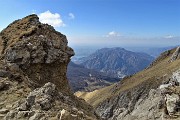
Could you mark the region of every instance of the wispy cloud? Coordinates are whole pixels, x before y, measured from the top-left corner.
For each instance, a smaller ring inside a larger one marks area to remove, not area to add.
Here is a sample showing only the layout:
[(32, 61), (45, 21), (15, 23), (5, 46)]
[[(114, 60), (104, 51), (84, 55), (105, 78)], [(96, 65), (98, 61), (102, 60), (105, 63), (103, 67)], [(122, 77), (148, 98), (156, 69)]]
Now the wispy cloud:
[(33, 9), (31, 12), (33, 13), (31, 14), (36, 14), (36, 10)]
[(69, 13), (69, 19), (75, 19), (75, 15), (73, 13)]
[(109, 32), (106, 36), (105, 34), (105, 37), (116, 37), (123, 36), (119, 33), (114, 31)]
[(41, 13), (37, 16), (39, 16), (39, 20), (43, 23), (49, 24), (55, 27), (64, 27), (65, 25), (60, 15), (61, 14), (55, 13), (51, 13), (48, 9), (48, 11)]
[(4, 28), (0, 27), (0, 31), (4, 30), (2, 29)]
[(163, 38), (170, 39), (176, 37), (172, 35), (168, 35)]

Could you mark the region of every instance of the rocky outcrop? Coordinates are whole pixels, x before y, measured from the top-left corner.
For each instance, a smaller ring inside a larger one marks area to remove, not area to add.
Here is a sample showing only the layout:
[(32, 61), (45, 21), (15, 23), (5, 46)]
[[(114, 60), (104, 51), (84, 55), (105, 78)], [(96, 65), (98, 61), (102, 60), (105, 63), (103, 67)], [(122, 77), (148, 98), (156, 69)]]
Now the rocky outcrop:
[(75, 54), (71, 48), (67, 46), (67, 41), (66, 36), (54, 30), (54, 28), (49, 25), (40, 23), (39, 18), (35, 15), (31, 15), (19, 20), (14, 22), (1, 32), (0, 37), (1, 52), (1, 56), (6, 64), (8, 69), (14, 72), (21, 72), (25, 73), (32, 83), (31, 86), (35, 87), (39, 87), (48, 82), (55, 83), (58, 87), (58, 89), (62, 89), (68, 91), (69, 87), (66, 79), (66, 73), (67, 65), (71, 56)]
[(175, 51), (172, 56), (170, 61), (173, 62), (175, 60), (180, 59), (180, 47), (177, 47)]
[[(156, 89), (150, 89), (149, 94), (146, 95), (146, 97), (138, 96), (139, 97), (132, 96), (132, 101), (128, 100), (128, 98), (126, 92), (123, 93), (118, 96), (121, 98), (115, 98), (112, 103), (112, 99), (107, 102), (102, 104), (96, 109), (99, 114), (104, 118), (110, 120), (159, 120), (180, 119), (180, 85), (180, 70), (177, 70), (169, 79), (165, 79), (163, 83)], [(141, 91), (137, 91), (137, 95), (141, 95)], [(125, 101), (130, 101), (127, 105), (127, 102)]]
[(74, 100), (75, 99), (70, 96), (66, 96), (62, 93), (58, 91), (55, 85), (49, 82), (50, 83), (46, 83), (43, 87), (39, 88), (36, 89), (29, 93), (27, 97), (18, 101), (11, 110), (5, 109), (4, 108), (0, 110), (1, 115), (2, 114), (6, 114), (4, 118), (7, 120), (16, 119), (20, 119), (25, 120), (23, 119), (34, 120), (44, 120), (48, 119), (59, 120), (70, 120), (77, 119), (75, 120), (87, 119), (91, 120), (95, 119), (93, 117), (89, 117), (86, 112), (82, 109), (79, 110), (77, 105), (74, 101)]
[(70, 120), (74, 119), (78, 120), (85, 119), (94, 120), (98, 119), (97, 115), (94, 112), (93, 108), (82, 100), (74, 96), (70, 89), (66, 76), (67, 66), (70, 60), (70, 57), (74, 55), (73, 49), (67, 46), (67, 41), (66, 36), (56, 31), (52, 26), (45, 24), (40, 23), (37, 15), (31, 15), (21, 19), (17, 20), (12, 23), (5, 29), (0, 33), (0, 119), (11, 120), (49, 120)]
[[(125, 117), (127, 115), (131, 113), (135, 108), (136, 102), (137, 104), (140, 99), (144, 100), (143, 99), (147, 98), (148, 94), (146, 94), (150, 92), (150, 89), (158, 87), (157, 83), (153, 83), (149, 81), (150, 82), (145, 82), (140, 85), (137, 86), (133, 88), (122, 92), (116, 96), (114, 96), (111, 98), (109, 98), (104, 101), (97, 106), (96, 110), (97, 112), (102, 118), (110, 120), (126, 120)], [(129, 120), (134, 120), (132, 119), (126, 119)]]

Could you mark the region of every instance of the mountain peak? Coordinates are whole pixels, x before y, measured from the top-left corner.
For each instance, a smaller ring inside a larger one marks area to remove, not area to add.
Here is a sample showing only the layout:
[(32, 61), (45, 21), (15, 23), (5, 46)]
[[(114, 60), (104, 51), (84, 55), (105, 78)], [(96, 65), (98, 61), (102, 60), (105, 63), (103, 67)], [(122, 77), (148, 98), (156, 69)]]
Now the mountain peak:
[(108, 74), (108, 75), (112, 75), (115, 77), (123, 78), (124, 76), (134, 74), (139, 71), (144, 69), (145, 68), (152, 62), (153, 59), (154, 58), (144, 53), (138, 53), (129, 51), (123, 48), (117, 47), (114, 48), (103, 48), (98, 50), (94, 53), (82, 59), (82, 65), (89, 69), (95, 69)]
[[(64, 69), (65, 72), (66, 70), (67, 65), (70, 60), (70, 57), (74, 55), (74, 51), (69, 47), (67, 45), (67, 41), (66, 36), (56, 31), (49, 25), (40, 23), (38, 18), (35, 14), (31, 15), (16, 21), (11, 24), (5, 29), (0, 33), (1, 37), (0, 43), (1, 47), (1, 55), (6, 63), (10, 68), (14, 66), (15, 65), (17, 66), (15, 71), (19, 71), (19, 69), (26, 73), (31, 79), (34, 82), (33, 87), (35, 84), (39, 85), (50, 81), (49, 78), (56, 84), (58, 84), (57, 86), (62, 89), (67, 90), (68, 86), (68, 84), (66, 78), (66, 74), (59, 69)], [(66, 81), (62, 87), (61, 83), (64, 81)], [(53, 74), (55, 73), (57, 74), (54, 78)], [(37, 71), (39, 74), (36, 74)], [(40, 75), (40, 79), (38, 76)]]
[[(0, 100), (1, 106), (0, 111), (4, 111), (0, 118), (1, 119), (62, 119), (82, 119), (82, 117), (86, 119), (87, 116), (92, 118), (93, 120), (97, 118), (94, 113), (93, 108), (87, 104), (83, 101), (74, 96), (70, 89), (66, 75), (67, 66), (70, 60), (70, 57), (74, 55), (74, 52), (72, 48), (68, 47), (67, 43), (68, 43), (66, 36), (57, 31), (51, 26), (47, 24), (42, 24), (39, 20), (38, 16), (33, 14), (19, 20), (17, 20), (12, 23), (0, 33), (0, 96)], [(73, 111), (76, 116), (72, 116), (72, 111)], [(6, 107), (8, 106), (16, 106), (14, 107)], [(63, 111), (63, 115), (61, 114)], [(79, 112), (81, 115), (80, 117)]]

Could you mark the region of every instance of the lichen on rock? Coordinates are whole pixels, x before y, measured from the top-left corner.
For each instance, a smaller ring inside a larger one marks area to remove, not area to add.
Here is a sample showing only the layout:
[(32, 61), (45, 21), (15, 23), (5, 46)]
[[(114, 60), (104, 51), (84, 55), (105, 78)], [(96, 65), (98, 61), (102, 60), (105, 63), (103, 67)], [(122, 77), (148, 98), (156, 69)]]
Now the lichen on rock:
[(54, 83), (61, 89), (66, 89), (68, 92), (68, 86), (66, 75), (67, 64), (70, 62), (70, 57), (74, 55), (73, 49), (67, 46), (67, 41), (66, 36), (56, 31), (52, 26), (45, 24), (40, 23), (37, 15), (31, 15), (19, 20), (15, 21), (0, 33), (1, 38), (0, 42), (1, 48), (1, 56), (6, 64), (7, 64), (9, 69), (17, 72), (21, 71), (27, 75), (29, 79), (33, 84), (30, 85), (33, 87), (39, 87), (48, 82)]

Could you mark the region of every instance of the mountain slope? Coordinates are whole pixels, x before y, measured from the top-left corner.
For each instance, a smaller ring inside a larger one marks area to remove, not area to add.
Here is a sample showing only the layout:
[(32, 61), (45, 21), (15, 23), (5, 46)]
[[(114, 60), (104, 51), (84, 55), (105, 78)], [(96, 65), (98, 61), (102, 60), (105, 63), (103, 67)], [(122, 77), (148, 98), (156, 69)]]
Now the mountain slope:
[(67, 66), (70, 60), (70, 57), (74, 55), (73, 49), (67, 46), (67, 42), (66, 36), (56, 31), (52, 26), (45, 24), (40, 23), (38, 16), (33, 14), (24, 18), (17, 20), (12, 23), (0, 33), (0, 119), (9, 120), (57, 120), (61, 119), (65, 120), (69, 120), (78, 119), (76, 120), (87, 119), (94, 120), (99, 119), (95, 113), (92, 107), (86, 103), (82, 99), (78, 99), (70, 90), (66, 76)]
[(67, 75), (69, 82), (69, 83), (71, 87), (74, 92), (81, 91), (92, 91), (96, 89), (99, 89), (103, 87), (111, 85), (111, 84), (120, 81), (118, 80), (120, 79), (109, 76), (104, 73), (93, 70), (92, 69), (88, 69), (82, 66), (76, 64), (72, 62), (71, 61), (68, 65), (67, 71)]
[[(136, 110), (140, 103), (142, 103), (141, 105), (149, 100), (151, 101), (149, 95), (151, 90), (155, 89), (156, 92), (158, 88), (163, 82), (165, 83), (169, 83), (170, 77), (173, 73), (174, 72), (180, 69), (180, 60), (178, 56), (180, 55), (178, 48), (177, 49), (177, 50), (173, 49), (165, 52), (151, 64), (151, 66), (144, 70), (132, 76), (128, 77), (125, 78), (116, 84), (91, 92), (77, 92), (76, 95), (84, 99), (89, 103), (95, 107), (96, 107), (96, 111), (100, 114), (101, 117), (111, 120), (113, 120), (113, 118), (119, 118), (119, 120), (129, 120), (140, 119), (144, 120), (149, 119), (147, 114), (150, 112), (146, 111), (142, 111), (146, 109), (145, 108), (141, 108), (138, 112)], [(141, 113), (147, 115), (143, 118), (138, 114)], [(137, 117), (133, 118), (129, 118), (126, 116), (132, 115)], [(150, 102), (146, 105), (150, 104), (155, 105), (153, 104), (158, 105), (160, 103), (153, 103), (155, 104), (150, 103)], [(160, 111), (158, 114), (163, 114), (165, 113)], [(166, 109), (167, 104), (162, 108)], [(148, 108), (154, 110), (157, 108)], [(175, 61), (171, 59), (176, 58)], [(175, 101), (176, 105), (178, 104)], [(160, 118), (155, 118), (158, 119), (162, 119)], [(166, 114), (169, 115), (169, 113)], [(146, 106), (145, 104), (144, 107)], [(154, 115), (153, 113), (152, 116)]]
[(82, 59), (80, 60), (82, 61), (84, 61), (80, 64), (86, 67), (86, 68), (98, 70), (104, 72), (105, 72), (110, 75), (113, 75), (120, 78), (124, 77), (124, 76), (133, 74), (145, 68), (152, 62), (153, 58), (153, 57), (143, 53), (137, 53), (125, 50), (126, 49), (120, 48), (105, 48), (98, 50), (89, 56)]

